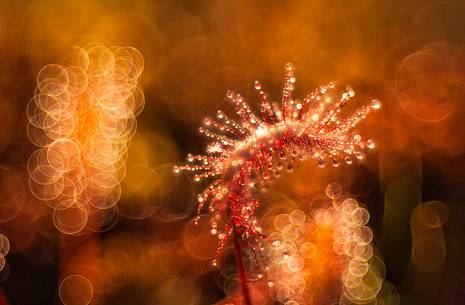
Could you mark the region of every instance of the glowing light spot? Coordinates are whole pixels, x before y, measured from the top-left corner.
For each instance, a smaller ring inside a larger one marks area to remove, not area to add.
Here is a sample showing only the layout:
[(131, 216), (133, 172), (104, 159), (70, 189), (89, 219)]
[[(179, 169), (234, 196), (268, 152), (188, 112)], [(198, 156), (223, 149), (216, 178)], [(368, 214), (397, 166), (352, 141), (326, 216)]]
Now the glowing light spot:
[(58, 291), (59, 297), (62, 302), (67, 305), (85, 305), (90, 304), (93, 298), (93, 286), (89, 280), (85, 277), (81, 275), (73, 274), (75, 275), (70, 275), (61, 281)]
[[(130, 141), (136, 131), (136, 116), (143, 110), (145, 103), (143, 92), (138, 83), (144, 66), (142, 56), (136, 49), (129, 47), (114, 47), (108, 48), (102, 45), (93, 44), (80, 49), (77, 58), (73, 58), (73, 65), (69, 67), (54, 64), (43, 67), (37, 75), (37, 86), (34, 97), (29, 101), (26, 112), (29, 120), (28, 135), (32, 143), (39, 147), (28, 159), (29, 185), (32, 194), (54, 209), (53, 220), (57, 229), (66, 234), (76, 234), (85, 228), (91, 211), (98, 209), (110, 209), (119, 201), (121, 193), (120, 183), (125, 173), (125, 159)], [(177, 167), (174, 172), (180, 172)]]

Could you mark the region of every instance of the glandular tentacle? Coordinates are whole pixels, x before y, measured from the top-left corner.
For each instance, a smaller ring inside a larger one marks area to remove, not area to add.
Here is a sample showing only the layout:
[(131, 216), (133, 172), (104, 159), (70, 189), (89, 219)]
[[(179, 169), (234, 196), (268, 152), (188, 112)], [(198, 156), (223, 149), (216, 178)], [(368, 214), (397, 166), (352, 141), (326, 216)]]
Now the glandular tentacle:
[(382, 104), (377, 100), (372, 100), (369, 106), (363, 106), (350, 115), (342, 116), (344, 106), (355, 96), (355, 92), (351, 86), (347, 86), (343, 92), (338, 94), (334, 83), (328, 83), (317, 88), (301, 101), (293, 97), (296, 80), (293, 65), (287, 64), (285, 68), (285, 76), (281, 103), (272, 102), (259, 81), (254, 81), (254, 87), (259, 95), (259, 115), (255, 114), (243, 96), (233, 91), (227, 91), (226, 98), (230, 101), (239, 117), (238, 121), (231, 120), (223, 111), (217, 111), (216, 120), (206, 118), (200, 132), (213, 140), (207, 147), (208, 156), (188, 156), (188, 164), (175, 167), (175, 172), (186, 171), (193, 173), (196, 181), (217, 177), (214, 181), (200, 196), (199, 214), (203, 207), (208, 207), (208, 212), (216, 219), (212, 223), (212, 232), (220, 238), (218, 254), (236, 225), (244, 240), (261, 236), (261, 229), (255, 213), (260, 203), (254, 198), (257, 191), (262, 191), (274, 183), (284, 168), (291, 171), (298, 160), (314, 158), (320, 168), (329, 163), (338, 168), (343, 160), (347, 165), (364, 158), (366, 149), (372, 149), (376, 146), (372, 140), (363, 141), (361, 136), (353, 131), (356, 126), (367, 117), (369, 113), (380, 108)]

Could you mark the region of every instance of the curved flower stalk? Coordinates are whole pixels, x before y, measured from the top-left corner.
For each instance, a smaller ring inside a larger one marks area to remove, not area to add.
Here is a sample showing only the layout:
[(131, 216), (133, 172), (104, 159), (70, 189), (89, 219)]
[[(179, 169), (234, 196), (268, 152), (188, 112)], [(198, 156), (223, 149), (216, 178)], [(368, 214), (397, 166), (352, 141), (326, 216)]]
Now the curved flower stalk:
[(260, 204), (255, 197), (257, 190), (264, 190), (278, 178), (283, 168), (292, 169), (295, 162), (309, 157), (316, 159), (319, 166), (323, 167), (329, 162), (335, 167), (339, 166), (342, 160), (349, 165), (358, 159), (363, 159), (365, 150), (375, 148), (373, 140), (365, 140), (353, 130), (370, 112), (382, 108), (379, 100), (373, 99), (368, 106), (363, 106), (349, 116), (340, 117), (342, 109), (356, 93), (349, 85), (341, 95), (337, 94), (333, 83), (321, 86), (301, 100), (294, 98), (293, 93), (296, 80), (293, 65), (287, 64), (281, 103), (273, 102), (257, 80), (254, 85), (259, 95), (259, 115), (255, 114), (241, 95), (229, 90), (226, 95), (240, 118), (239, 123), (229, 118), (223, 111), (217, 111), (216, 119), (206, 118), (199, 131), (213, 141), (207, 146), (207, 155), (187, 155), (187, 165), (175, 166), (174, 172), (186, 171), (192, 173), (195, 181), (212, 180), (206, 189), (198, 195), (198, 216), (206, 206), (211, 216), (211, 234), (218, 236), (219, 242), (216, 257), (212, 262), (215, 267), (227, 240), (233, 235), (238, 271), (245, 304), (252, 305), (243, 258), (242, 242), (246, 242), (255, 254), (265, 248), (261, 244), (262, 231), (255, 213)]
[(273, 102), (257, 80), (254, 85), (259, 96), (260, 114), (254, 113), (244, 98), (236, 92), (228, 91), (226, 95), (240, 118), (238, 122), (230, 118), (222, 111), (217, 111), (216, 119), (206, 118), (199, 132), (212, 140), (206, 150), (206, 155), (187, 155), (187, 165), (174, 167), (175, 172), (186, 171), (192, 173), (195, 181), (212, 180), (207, 188), (198, 195), (198, 214), (206, 207), (212, 216), (211, 233), (219, 237), (218, 257), (225, 243), (234, 233), (254, 247), (252, 237), (260, 237), (262, 230), (254, 213), (260, 204), (255, 197), (256, 191), (264, 189), (274, 182), (284, 168), (291, 170), (295, 162), (309, 157), (317, 160), (318, 166), (323, 167), (328, 163), (337, 168), (342, 161), (351, 165), (355, 160), (364, 158), (364, 152), (375, 147), (373, 140), (364, 140), (353, 129), (372, 112), (381, 108), (380, 100), (373, 99), (368, 106), (363, 106), (350, 115), (341, 117), (341, 111), (356, 92), (349, 86), (338, 96), (333, 83), (320, 86), (301, 100), (294, 98), (293, 93), (296, 80), (293, 65), (287, 64), (281, 103)]

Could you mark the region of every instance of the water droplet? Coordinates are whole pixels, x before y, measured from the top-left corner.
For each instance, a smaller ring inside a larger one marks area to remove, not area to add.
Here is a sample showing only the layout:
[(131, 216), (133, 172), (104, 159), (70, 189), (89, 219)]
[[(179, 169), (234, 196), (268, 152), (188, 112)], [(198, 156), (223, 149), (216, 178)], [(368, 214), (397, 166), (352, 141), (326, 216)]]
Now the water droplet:
[(347, 86), (346, 89), (346, 91), (349, 97), (353, 97), (355, 96), (355, 92), (352, 86)]
[(382, 105), (380, 101), (377, 99), (373, 99), (371, 102), (371, 108), (375, 110), (376, 110), (380, 109)]
[(366, 141), (366, 144), (369, 149), (374, 149), (375, 147), (375, 142), (371, 139), (370, 139)]
[(365, 158), (365, 154), (361, 152), (356, 152), (356, 158), (360, 160), (363, 160)]
[(287, 71), (292, 71), (293, 69), (293, 65), (290, 63), (286, 63), (285, 67)]

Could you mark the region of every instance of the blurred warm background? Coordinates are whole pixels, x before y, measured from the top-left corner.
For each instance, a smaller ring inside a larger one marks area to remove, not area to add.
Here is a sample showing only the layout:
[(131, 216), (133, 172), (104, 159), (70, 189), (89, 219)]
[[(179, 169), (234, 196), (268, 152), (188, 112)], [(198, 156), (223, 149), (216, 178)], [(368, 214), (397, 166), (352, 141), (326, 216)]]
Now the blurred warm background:
[[(360, 104), (375, 96), (383, 101), (383, 111), (371, 116), (360, 126), (361, 134), (377, 139), (377, 151), (369, 155), (365, 163), (333, 169), (318, 169), (312, 161), (304, 162), (264, 196), (263, 222), (273, 213), (306, 207), (329, 182), (336, 181), (366, 205), (371, 215), (370, 224), (375, 234), (375, 242), (386, 267), (386, 295), (378, 300), (378, 304), (462, 304), (465, 297), (465, 194), (463, 187), (465, 180), (465, 2), (461, 0), (311, 0), (307, 1), (179, 0), (26, 1), (0, 0), (0, 232), (9, 239), (9, 250), (0, 274), (0, 304), (23, 305), (69, 304), (166, 305), (238, 304), (229, 299), (235, 292), (219, 272), (209, 265), (217, 243), (208, 232), (208, 225), (193, 228), (192, 218), (195, 214), (194, 196), (197, 188), (188, 177), (171, 175), (172, 164), (182, 161), (187, 152), (201, 152), (205, 142), (196, 131), (200, 120), (220, 107), (230, 112), (224, 101), (225, 90), (233, 88), (253, 101), (252, 82), (259, 78), (273, 97), (279, 99), (285, 62), (291, 61), (296, 65), (297, 95), (302, 96), (318, 85), (330, 81), (354, 86)], [(26, 104), (34, 94), (37, 73), (44, 65), (64, 61), (74, 47), (94, 43), (136, 47), (144, 55), (145, 66), (141, 81), (145, 94), (145, 108), (137, 119), (137, 133), (131, 141), (119, 205), (101, 218), (102, 232), (83, 231), (74, 235), (61, 234), (53, 220), (51, 209), (31, 195), (28, 189), (26, 163), (34, 148), (27, 136)], [(257, 304), (265, 304), (264, 298), (258, 298)]]

